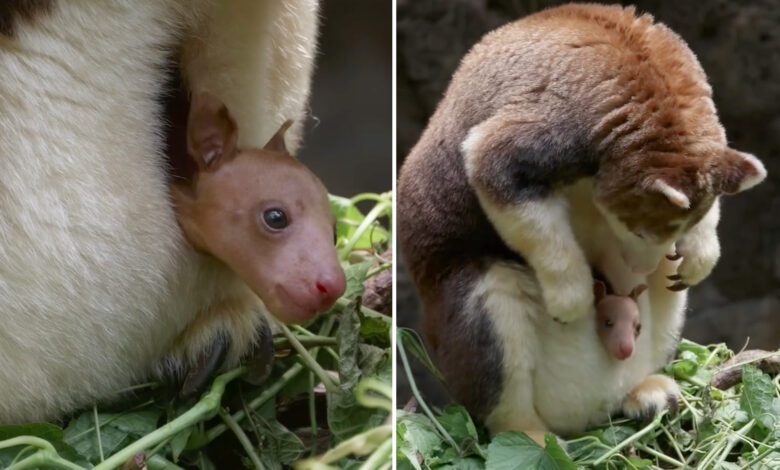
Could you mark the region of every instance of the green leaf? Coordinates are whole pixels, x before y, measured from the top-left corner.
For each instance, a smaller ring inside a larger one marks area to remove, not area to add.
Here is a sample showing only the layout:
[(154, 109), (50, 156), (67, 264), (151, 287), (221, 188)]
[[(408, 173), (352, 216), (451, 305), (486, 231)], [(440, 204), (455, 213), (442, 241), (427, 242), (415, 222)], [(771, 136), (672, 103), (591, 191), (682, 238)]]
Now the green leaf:
[(458, 470), (485, 469), (485, 461), (483, 457), (475, 456), (462, 456), (456, 449), (448, 447), (438, 456), (425, 462), (430, 468), (438, 470), (445, 469)]
[(601, 437), (603, 442), (607, 445), (611, 447), (615, 446), (629, 437), (637, 431), (633, 428), (628, 426), (612, 426), (603, 430)]
[(171, 451), (173, 458), (174, 462), (178, 461), (179, 457), (186, 447), (190, 437), (193, 432), (193, 428), (191, 427), (180, 432), (172, 439), (170, 443)]
[(441, 466), (436, 466), (437, 470), (485, 470), (485, 464), (484, 460), (478, 458), (472, 457), (467, 457), (465, 458), (457, 458), (453, 460), (449, 463)]
[(91, 410), (83, 413), (69, 423), (68, 427), (64, 431), (64, 441), (94, 464), (100, 463), (100, 451), (101, 447), (104, 456), (108, 456), (125, 445), (129, 444), (131, 440), (130, 434), (112, 426), (104, 425), (104, 423), (115, 416), (114, 414), (99, 414), (98, 419), (101, 424), (100, 431), (100, 444), (98, 441), (93, 412)]
[[(72, 447), (63, 441), (64, 435), (62, 429), (55, 425), (47, 423), (30, 423), (32, 424), (5, 426), (0, 426), (0, 441), (22, 436), (34, 436), (45, 440), (52, 444), (60, 456), (72, 462), (82, 466), (88, 466), (89, 462)], [(22, 450), (24, 446), (16, 446), (10, 448), (0, 449), (0, 468), (4, 468), (10, 465)], [(33, 452), (29, 451), (25, 455)]]
[(545, 436), (546, 448), (542, 448), (528, 436), (523, 433), (513, 432), (506, 432), (497, 435), (488, 447), (488, 457), (485, 465), (486, 470), (577, 470), (577, 466), (566, 454), (557, 442), (557, 437), (550, 435)]
[[(330, 202), (331, 210), (337, 220), (336, 229), (336, 233), (339, 243), (339, 247), (354, 234), (359, 224), (365, 219), (365, 215), (354, 205), (346, 198), (330, 195)], [(378, 233), (370, 229), (364, 232), (355, 245), (354, 249), (372, 249), (374, 245), (387, 241), (387, 237), (382, 233)]]
[(160, 413), (152, 410), (144, 410), (121, 414), (115, 417), (108, 425), (118, 429), (134, 437), (138, 438), (150, 433), (156, 429)]
[(155, 430), (159, 413), (151, 410), (145, 410), (119, 414), (102, 413), (97, 415), (100, 425), (100, 443), (98, 443), (93, 411), (89, 410), (83, 413), (69, 423), (68, 427), (64, 431), (64, 441), (91, 462), (97, 464), (100, 460), (100, 451), (101, 445), (104, 457), (109, 456), (131, 442)]
[(397, 328), (397, 340), (402, 341), (405, 349), (412, 354), (415, 358), (441, 381), (444, 382), (444, 379), (441, 373), (434, 364), (422, 343), (422, 341), (417, 332), (408, 328)]
[(369, 260), (358, 263), (349, 265), (344, 269), (346, 280), (346, 288), (343, 297), (347, 299), (352, 300), (363, 294), (364, 288), (364, 284), (369, 267), (373, 264), (374, 260)]
[[(567, 443), (567, 451), (571, 458), (578, 462), (585, 461), (593, 461), (597, 459), (607, 452), (611, 446), (606, 446), (602, 441), (602, 431), (598, 430), (589, 432), (584, 435), (577, 436), (577, 440)], [(586, 436), (591, 436), (587, 439), (580, 439)]]
[(367, 342), (384, 347), (390, 347), (390, 333), (391, 323), (378, 318), (365, 316), (361, 312), (360, 316), (361, 320), (360, 332), (360, 336)]
[(442, 414), (436, 418), (442, 426), (446, 429), (449, 434), (464, 450), (478, 443), (478, 437), (476, 428), (470, 416), (464, 407), (457, 405), (450, 405), (445, 407)]
[(398, 441), (397, 445), (400, 453), (406, 456), (411, 466), (418, 470), (422, 468), (418, 460), (432, 460), (437, 452), (441, 450), (442, 446), (446, 445), (437, 432), (433, 423), (425, 416), (421, 414), (408, 413), (401, 410), (397, 410), (396, 415), (396, 428)]
[(275, 419), (265, 419), (258, 415), (254, 415), (255, 421), (258, 425), (262, 440), (262, 450), (260, 454), (261, 459), (267, 468), (281, 467), (280, 464), (288, 465), (297, 460), (302, 456), (305, 449), (303, 442), (290, 430)]
[(639, 458), (634, 456), (628, 458), (629, 463), (638, 469), (645, 468), (650, 468), (653, 466), (653, 462), (651, 460)]
[(704, 384), (709, 383), (712, 377), (713, 371), (700, 366), (700, 362), (704, 360), (699, 358), (696, 354), (690, 351), (683, 351), (680, 355), (680, 359), (672, 364), (671, 369), (673, 375), (676, 379), (689, 381), (698, 384)]
[(773, 404), (774, 394), (774, 387), (769, 376), (752, 365), (744, 365), (742, 369), (743, 375), (743, 386), (742, 395), (740, 399), (740, 408), (747, 413), (749, 417), (756, 420), (766, 431), (771, 431), (776, 423), (780, 422), (780, 416)]
[[(353, 301), (345, 308), (340, 317), (339, 328), (337, 334), (339, 345), (339, 376), (340, 382), (338, 391), (327, 393), (327, 406), (328, 410), (327, 419), (330, 430), (339, 442), (364, 430), (377, 426), (383, 422), (387, 415), (384, 410), (363, 407), (358, 403), (354, 393), (355, 388), (362, 375), (358, 360), (360, 351), (370, 350), (371, 346), (359, 344), (360, 321), (357, 309), (357, 303)], [(374, 370), (379, 363), (378, 359), (374, 359)], [(385, 350), (379, 350), (380, 354), (385, 354)]]
[(710, 354), (710, 350), (705, 346), (701, 345), (685, 339), (681, 339), (678, 345), (678, 349), (681, 354), (681, 358), (685, 352), (689, 352), (693, 354), (696, 358), (698, 363), (702, 364)]

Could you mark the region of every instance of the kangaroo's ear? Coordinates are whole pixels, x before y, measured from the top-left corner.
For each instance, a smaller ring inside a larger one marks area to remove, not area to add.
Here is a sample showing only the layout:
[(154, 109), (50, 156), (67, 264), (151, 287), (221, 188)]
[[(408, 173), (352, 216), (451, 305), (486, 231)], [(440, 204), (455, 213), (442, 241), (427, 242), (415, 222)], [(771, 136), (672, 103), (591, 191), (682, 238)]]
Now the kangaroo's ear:
[(636, 301), (639, 296), (640, 295), (647, 289), (647, 285), (643, 284), (641, 284), (632, 289), (632, 290), (629, 295), (632, 299)]
[(672, 186), (662, 178), (659, 177), (652, 180), (652, 181), (649, 185), (650, 190), (658, 192), (662, 194), (673, 204), (683, 209), (690, 209), (690, 201), (687, 195), (683, 191)]
[(281, 125), (279, 129), (263, 148), (265, 150), (269, 150), (282, 153), (288, 153), (284, 140), (284, 136), (287, 130), (293, 124), (293, 120), (287, 120)]
[(223, 164), (233, 159), (237, 152), (237, 128), (225, 105), (217, 97), (205, 92), (193, 97), (188, 119), (187, 132), (188, 153), (195, 161), (200, 171), (215, 171)]
[(731, 194), (735, 194), (750, 188), (762, 182), (767, 177), (767, 172), (762, 162), (752, 155), (729, 148), (725, 151), (721, 161), (713, 169), (713, 187), (718, 193)]
[(607, 294), (607, 288), (605, 283), (599, 280), (594, 280), (594, 291), (595, 301), (597, 305)]

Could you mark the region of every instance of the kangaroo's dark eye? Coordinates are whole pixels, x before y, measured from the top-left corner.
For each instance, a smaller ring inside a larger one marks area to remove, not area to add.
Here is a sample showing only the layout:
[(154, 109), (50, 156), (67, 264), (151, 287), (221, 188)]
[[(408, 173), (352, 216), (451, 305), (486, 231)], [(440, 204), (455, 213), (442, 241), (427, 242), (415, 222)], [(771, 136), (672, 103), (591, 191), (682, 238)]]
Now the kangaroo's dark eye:
[(638, 337), (641, 331), (641, 324), (639, 325), (637, 325), (635, 329), (635, 336)]
[(613, 321), (609, 319), (607, 319), (606, 321), (605, 319), (604, 326), (607, 328), (612, 328), (614, 325)]
[(276, 208), (272, 208), (267, 210), (263, 214), (263, 218), (264, 222), (270, 229), (275, 230), (281, 230), (287, 227), (288, 223), (287, 217), (284, 211), (280, 209)]

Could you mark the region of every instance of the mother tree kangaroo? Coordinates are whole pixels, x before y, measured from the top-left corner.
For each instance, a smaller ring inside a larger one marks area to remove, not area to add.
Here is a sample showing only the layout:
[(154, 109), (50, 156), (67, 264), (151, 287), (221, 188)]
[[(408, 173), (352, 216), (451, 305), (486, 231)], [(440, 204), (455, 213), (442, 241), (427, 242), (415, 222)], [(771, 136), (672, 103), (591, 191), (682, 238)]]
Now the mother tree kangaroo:
[(163, 105), (171, 75), (178, 75), (189, 92), (210, 92), (226, 104), (239, 129), (240, 148), (261, 148), (286, 119), (297, 122), (286, 134), (287, 148), (294, 154), (300, 142), (303, 117), (308, 98), (317, 30), (317, 0), (152, 0), (141, 2), (121, 0), (10, 0), (0, 6), (0, 254), (0, 420), (2, 424), (52, 418), (106, 396), (156, 371), (182, 373), (222, 335), (230, 338), (229, 363), (250, 351), (267, 328), (264, 305), (223, 265), (190, 249), (177, 225), (169, 198), (164, 128), (181, 128), (187, 112), (165, 115)]
[[(568, 5), (534, 14), (486, 35), (463, 60), (437, 110), (402, 168), (398, 186), (399, 244), (424, 303), (426, 336), (453, 395), (485, 422), (492, 432), (522, 430), (541, 442), (544, 432), (572, 433), (605, 419), (610, 412), (621, 409), (631, 416), (651, 415), (677, 400), (678, 388), (672, 379), (655, 373), (673, 352), (684, 317), (687, 286), (697, 284), (710, 273), (720, 255), (716, 227), (719, 217), (718, 196), (745, 190), (765, 179), (765, 168), (755, 157), (729, 148), (703, 70), (684, 41), (647, 15), (635, 16), (633, 9), (592, 5)], [(643, 329), (631, 358), (616, 362), (599, 343), (595, 326), (592, 267), (603, 274), (619, 294), (625, 295), (635, 286), (646, 283), (649, 292), (638, 299)]]

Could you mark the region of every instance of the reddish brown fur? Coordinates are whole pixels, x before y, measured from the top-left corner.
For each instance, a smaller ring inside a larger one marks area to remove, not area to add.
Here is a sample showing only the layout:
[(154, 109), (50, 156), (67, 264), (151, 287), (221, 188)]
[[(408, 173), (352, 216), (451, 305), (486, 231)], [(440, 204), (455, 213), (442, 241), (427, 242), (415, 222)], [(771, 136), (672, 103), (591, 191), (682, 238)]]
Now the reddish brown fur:
[[(610, 63), (602, 79), (614, 80), (620, 92), (597, 104), (598, 116), (591, 135), (593, 148), (603, 156), (598, 174), (598, 195), (629, 229), (654, 235), (660, 239), (668, 239), (676, 230), (668, 221), (682, 220), (686, 229), (697, 223), (710, 207), (716, 194), (736, 192), (739, 183), (751, 169), (740, 164), (734, 151), (728, 148), (724, 131), (718, 120), (705, 74), (694, 56), (677, 35), (661, 24), (654, 23), (651, 15), (635, 16), (633, 8), (602, 8), (583, 5), (571, 5), (545, 11), (528, 19), (535, 22), (546, 22), (545, 27), (561, 27), (576, 21), (584, 34), (569, 46), (574, 48), (598, 46), (605, 62)], [(655, 178), (660, 178), (686, 195), (692, 204), (690, 210), (672, 204), (663, 195), (647, 190)]]

